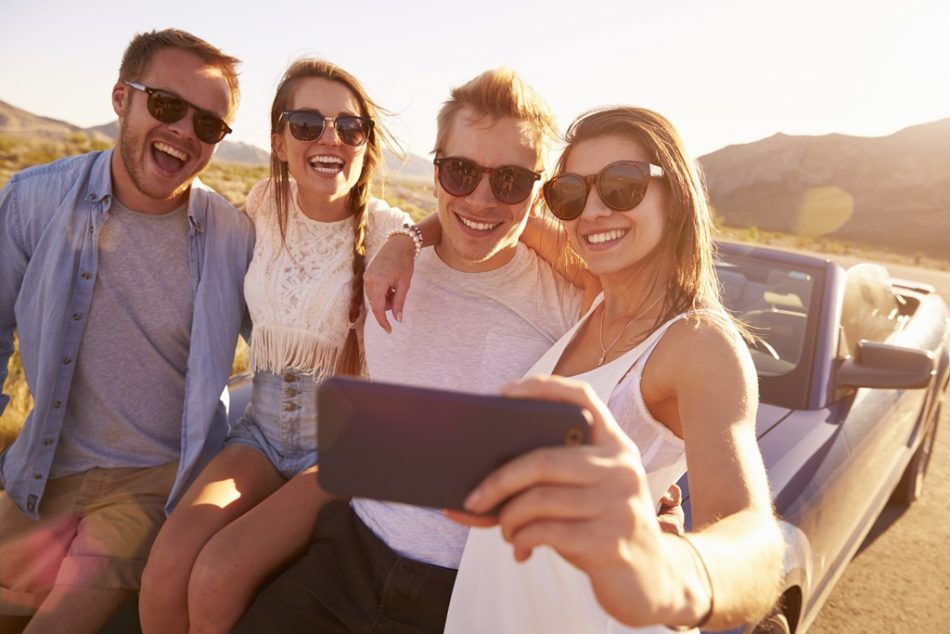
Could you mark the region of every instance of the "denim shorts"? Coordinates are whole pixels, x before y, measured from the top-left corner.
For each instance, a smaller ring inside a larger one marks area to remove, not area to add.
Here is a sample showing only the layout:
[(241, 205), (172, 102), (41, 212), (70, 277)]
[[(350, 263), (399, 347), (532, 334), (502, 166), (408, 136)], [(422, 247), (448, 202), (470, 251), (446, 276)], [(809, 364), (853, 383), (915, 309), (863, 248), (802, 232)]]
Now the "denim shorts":
[(253, 447), (265, 455), (280, 473), (288, 480), (317, 463), (317, 438), (316, 389), (319, 385), (310, 375), (304, 375), (292, 370), (286, 370), (278, 374), (267, 372), (257, 372), (254, 377), (250, 402), (244, 414), (233, 426), (226, 443)]

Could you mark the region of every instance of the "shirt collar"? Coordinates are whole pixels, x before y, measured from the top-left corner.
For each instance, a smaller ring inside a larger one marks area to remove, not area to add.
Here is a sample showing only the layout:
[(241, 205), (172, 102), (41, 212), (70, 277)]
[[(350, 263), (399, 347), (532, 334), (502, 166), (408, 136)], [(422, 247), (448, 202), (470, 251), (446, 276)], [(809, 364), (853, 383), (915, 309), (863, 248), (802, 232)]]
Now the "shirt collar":
[[(93, 203), (101, 202), (113, 195), (111, 168), (112, 159), (115, 148), (101, 152), (96, 158), (90, 174), (84, 199)], [(203, 205), (199, 211), (199, 199), (204, 197), (194, 195), (196, 190), (213, 191), (196, 176), (192, 183), (188, 198), (187, 213), (194, 226), (201, 232), (203, 223), (200, 218), (196, 218), (196, 214), (203, 219)], [(102, 205), (99, 210), (104, 213), (110, 205)]]
[[(84, 200), (96, 203), (100, 202), (107, 198), (111, 198), (112, 194), (111, 165), (113, 150), (109, 150), (100, 153), (96, 158), (92, 167), (84, 196)], [(106, 205), (101, 207), (102, 212), (109, 207)]]

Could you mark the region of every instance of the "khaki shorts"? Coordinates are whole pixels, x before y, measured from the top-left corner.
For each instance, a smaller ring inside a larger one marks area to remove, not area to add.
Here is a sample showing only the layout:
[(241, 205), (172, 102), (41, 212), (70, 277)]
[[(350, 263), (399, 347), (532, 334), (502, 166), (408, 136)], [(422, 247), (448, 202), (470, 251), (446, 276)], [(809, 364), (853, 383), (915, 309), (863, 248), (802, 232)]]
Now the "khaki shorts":
[(39, 511), (39, 522), (26, 517), (4, 493), (0, 491), (0, 615), (32, 615), (56, 584), (101, 589), (138, 589), (149, 550), (165, 517), (163, 509), (177, 473), (177, 462), (150, 468), (97, 469), (48, 481)]

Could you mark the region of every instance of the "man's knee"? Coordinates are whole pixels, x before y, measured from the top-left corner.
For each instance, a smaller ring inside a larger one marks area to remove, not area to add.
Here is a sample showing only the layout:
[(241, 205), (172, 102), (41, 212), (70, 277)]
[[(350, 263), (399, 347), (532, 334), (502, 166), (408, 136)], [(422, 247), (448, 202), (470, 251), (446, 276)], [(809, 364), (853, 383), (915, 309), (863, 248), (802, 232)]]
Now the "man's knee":
[(56, 585), (31, 620), (29, 629), (41, 632), (73, 632), (78, 634), (99, 632), (133, 591), (123, 588), (97, 588), (67, 585)]
[(62, 563), (67, 556), (76, 534), (80, 518), (55, 506), (37, 522), (22, 514), (9, 497), (0, 492), (0, 576), (0, 615), (12, 617), (31, 617), (46, 598), (56, 582)]

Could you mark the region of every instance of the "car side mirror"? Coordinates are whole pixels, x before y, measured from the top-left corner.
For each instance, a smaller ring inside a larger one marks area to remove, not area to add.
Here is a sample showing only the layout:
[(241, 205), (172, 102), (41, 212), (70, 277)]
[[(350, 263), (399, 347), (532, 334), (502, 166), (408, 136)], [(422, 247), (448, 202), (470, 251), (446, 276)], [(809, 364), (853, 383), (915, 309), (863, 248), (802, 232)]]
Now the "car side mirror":
[(934, 353), (920, 349), (863, 340), (858, 343), (853, 355), (842, 362), (836, 373), (836, 387), (895, 389), (909, 389), (924, 388), (928, 386), (935, 372)]

